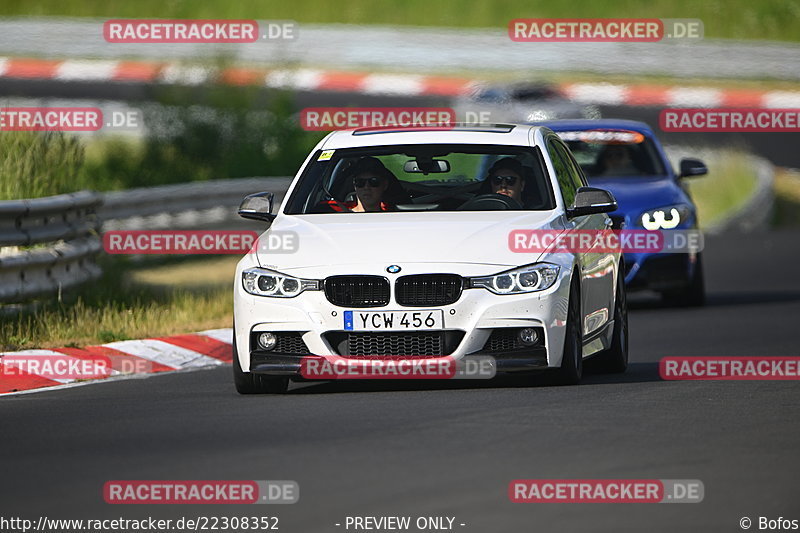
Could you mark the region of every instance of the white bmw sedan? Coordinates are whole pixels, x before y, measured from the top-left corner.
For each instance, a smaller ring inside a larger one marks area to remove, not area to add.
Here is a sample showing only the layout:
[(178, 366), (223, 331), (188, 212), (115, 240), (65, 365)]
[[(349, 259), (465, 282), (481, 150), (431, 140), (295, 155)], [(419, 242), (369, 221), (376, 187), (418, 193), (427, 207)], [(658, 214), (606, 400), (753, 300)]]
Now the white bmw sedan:
[(274, 215), (271, 192), (251, 195), (244, 200), (238, 214), (270, 224), (255, 247), (237, 265), (234, 294), (234, 382), (239, 393), (285, 393), (291, 380), (303, 380), (302, 362), (310, 359), (407, 358), (426, 361), (444, 358), (464, 362), (471, 358), (491, 356), (498, 372), (552, 371), (560, 384), (577, 384), (581, 379), (585, 358), (606, 372), (624, 372), (628, 357), (627, 313), (620, 252), (603, 248), (578, 250), (523, 248), (513, 236), (531, 230), (557, 235), (578, 230), (607, 231), (616, 202), (610, 192), (590, 187), (566, 145), (549, 129), (535, 126), (495, 125), (475, 127), (347, 130), (330, 133), (307, 157)]

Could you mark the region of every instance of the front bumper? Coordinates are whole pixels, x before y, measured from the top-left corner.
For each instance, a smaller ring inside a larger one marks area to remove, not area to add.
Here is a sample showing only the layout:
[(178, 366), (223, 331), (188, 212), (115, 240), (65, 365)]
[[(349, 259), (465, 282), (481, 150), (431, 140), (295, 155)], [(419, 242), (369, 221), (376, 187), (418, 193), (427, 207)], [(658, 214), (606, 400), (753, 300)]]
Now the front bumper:
[[(456, 303), (431, 308), (444, 310), (444, 330), (458, 333), (458, 341), (439, 356), (449, 356), (456, 360), (489, 355), (495, 358), (497, 371), (504, 372), (528, 371), (560, 366), (566, 327), (570, 268), (562, 268), (556, 283), (546, 291), (517, 295), (496, 295), (485, 289), (465, 289)], [(323, 291), (307, 291), (293, 298), (274, 298), (255, 296), (243, 291), (239, 269), (234, 298), (234, 324), (239, 362), (243, 371), (262, 374), (299, 376), (302, 357), (342, 355), (338, 346), (329, 341), (333, 334), (344, 334), (343, 312), (348, 309), (329, 303)], [(498, 349), (490, 341), (494, 330), (508, 331), (531, 327), (540, 331), (540, 341), (535, 347)], [(291, 343), (293, 353), (260, 350), (254, 340), (259, 332), (285, 333), (301, 339), (301, 344)], [(418, 311), (419, 307), (404, 307), (396, 303), (393, 294), (390, 303), (383, 307), (367, 309), (363, 311), (399, 310)], [(403, 274), (431, 272), (431, 265), (420, 265), (416, 273), (413, 266), (405, 265)], [(419, 332), (409, 331), (396, 333), (412, 335)], [(440, 267), (437, 271), (447, 272), (448, 268)]]
[[(495, 358), (497, 372), (517, 372), (534, 371), (549, 368), (546, 348), (540, 347), (515, 354), (479, 353), (466, 355), (462, 357), (464, 361), (482, 356), (489, 355)], [(250, 372), (260, 374), (296, 377), (300, 375), (302, 360), (307, 357), (318, 357), (322, 360), (322, 356), (310, 355), (305, 356), (284, 354), (271, 354), (265, 357), (257, 352), (251, 352), (251, 361)], [(262, 362), (257, 361), (262, 358)]]
[(689, 253), (656, 253), (654, 254), (625, 254), (625, 279), (626, 287), (630, 290), (669, 290), (683, 287), (689, 284), (694, 274), (697, 254)]

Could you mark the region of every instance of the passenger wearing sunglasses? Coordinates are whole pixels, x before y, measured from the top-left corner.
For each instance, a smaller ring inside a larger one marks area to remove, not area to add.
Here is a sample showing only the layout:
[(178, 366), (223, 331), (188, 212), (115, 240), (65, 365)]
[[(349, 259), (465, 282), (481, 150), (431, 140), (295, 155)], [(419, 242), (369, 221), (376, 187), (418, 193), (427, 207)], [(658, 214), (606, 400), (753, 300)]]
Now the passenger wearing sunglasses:
[(523, 165), (518, 161), (510, 157), (506, 157), (497, 161), (490, 169), (487, 180), (493, 193), (505, 195), (515, 200), (521, 205), (524, 203), (523, 194), (525, 187), (525, 181), (523, 178), (525, 171)]

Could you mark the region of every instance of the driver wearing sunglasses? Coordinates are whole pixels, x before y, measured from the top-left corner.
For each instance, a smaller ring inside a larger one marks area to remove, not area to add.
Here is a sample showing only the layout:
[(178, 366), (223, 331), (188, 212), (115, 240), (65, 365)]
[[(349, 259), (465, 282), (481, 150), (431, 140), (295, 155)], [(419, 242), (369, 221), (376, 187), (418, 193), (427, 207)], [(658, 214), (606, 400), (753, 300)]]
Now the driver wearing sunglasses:
[(388, 210), (388, 206), (382, 201), (384, 193), (388, 187), (388, 181), (385, 177), (376, 175), (369, 172), (364, 172), (353, 177), (353, 184), (356, 195), (356, 204), (350, 207), (352, 212), (384, 211)]
[[(355, 191), (355, 201), (346, 201), (339, 204), (354, 212), (366, 212), (389, 211), (393, 210), (393, 206), (386, 199), (386, 192), (390, 185), (390, 180), (396, 180), (393, 174), (383, 164), (379, 159), (372, 157), (364, 157), (359, 160), (347, 171), (352, 178), (352, 185)], [(334, 204), (334, 209), (338, 210)]]
[(522, 164), (518, 161), (510, 157), (506, 157), (497, 161), (490, 169), (487, 179), (491, 187), (491, 192), (508, 196), (521, 204), (523, 203), (523, 192), (525, 188), (524, 171)]

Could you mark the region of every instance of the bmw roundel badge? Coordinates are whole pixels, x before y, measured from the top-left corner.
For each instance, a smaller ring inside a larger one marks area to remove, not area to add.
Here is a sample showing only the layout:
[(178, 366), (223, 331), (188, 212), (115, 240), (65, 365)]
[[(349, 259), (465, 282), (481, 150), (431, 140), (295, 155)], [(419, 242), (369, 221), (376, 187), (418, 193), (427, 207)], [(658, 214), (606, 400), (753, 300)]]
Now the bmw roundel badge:
[(386, 268), (386, 271), (393, 274), (401, 271), (401, 267), (397, 265), (391, 265)]

